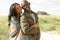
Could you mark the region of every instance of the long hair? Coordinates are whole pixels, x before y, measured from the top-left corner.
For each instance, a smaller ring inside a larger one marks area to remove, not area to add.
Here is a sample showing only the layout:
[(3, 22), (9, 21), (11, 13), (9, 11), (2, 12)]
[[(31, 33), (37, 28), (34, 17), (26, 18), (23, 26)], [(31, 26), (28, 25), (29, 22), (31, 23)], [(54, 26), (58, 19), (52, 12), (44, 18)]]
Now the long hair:
[[(8, 20), (9, 24), (7, 25), (10, 26), (10, 21), (12, 16), (17, 17), (17, 13), (15, 7), (16, 9), (16, 5), (21, 5), (17, 3), (13, 3), (10, 7), (9, 11)], [(19, 16), (19, 18), (20, 18), (20, 17)], [(20, 20), (19, 19), (19, 21), (20, 21)]]

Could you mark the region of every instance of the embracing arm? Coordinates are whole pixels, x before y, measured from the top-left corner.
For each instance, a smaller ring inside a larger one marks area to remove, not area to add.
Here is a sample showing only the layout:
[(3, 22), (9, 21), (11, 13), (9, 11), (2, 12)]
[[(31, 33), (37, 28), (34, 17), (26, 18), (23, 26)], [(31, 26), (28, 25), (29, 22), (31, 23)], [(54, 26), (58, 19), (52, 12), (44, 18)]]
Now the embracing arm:
[[(29, 22), (26, 20), (25, 16), (22, 16), (20, 22), (22, 23), (20, 25), (21, 25), (21, 28), (24, 33), (27, 32), (29, 34), (29, 31), (32, 31), (30, 30), (30, 25), (29, 25)], [(28, 31), (29, 30), (29, 31)]]

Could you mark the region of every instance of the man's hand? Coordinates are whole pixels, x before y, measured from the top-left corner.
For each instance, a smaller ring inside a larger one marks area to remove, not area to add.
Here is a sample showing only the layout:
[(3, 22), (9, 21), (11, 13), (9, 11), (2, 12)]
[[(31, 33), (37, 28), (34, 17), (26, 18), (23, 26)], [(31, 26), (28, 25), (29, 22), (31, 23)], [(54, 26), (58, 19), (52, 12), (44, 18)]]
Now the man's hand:
[(39, 24), (35, 24), (30, 27), (39, 28)]

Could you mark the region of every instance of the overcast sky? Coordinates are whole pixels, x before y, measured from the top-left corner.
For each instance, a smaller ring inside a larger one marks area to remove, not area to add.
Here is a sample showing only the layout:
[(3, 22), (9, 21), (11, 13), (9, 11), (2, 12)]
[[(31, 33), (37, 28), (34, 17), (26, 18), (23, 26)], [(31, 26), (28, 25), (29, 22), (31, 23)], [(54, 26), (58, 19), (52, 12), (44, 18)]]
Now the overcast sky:
[[(31, 4), (31, 9), (36, 12), (39, 11), (44, 11), (52, 15), (56, 15), (60, 16), (60, 0), (28, 0)], [(17, 3), (21, 3), (23, 1), (21, 0), (0, 0), (0, 16), (3, 15), (8, 15), (9, 11), (9, 8), (11, 4), (17, 2)]]

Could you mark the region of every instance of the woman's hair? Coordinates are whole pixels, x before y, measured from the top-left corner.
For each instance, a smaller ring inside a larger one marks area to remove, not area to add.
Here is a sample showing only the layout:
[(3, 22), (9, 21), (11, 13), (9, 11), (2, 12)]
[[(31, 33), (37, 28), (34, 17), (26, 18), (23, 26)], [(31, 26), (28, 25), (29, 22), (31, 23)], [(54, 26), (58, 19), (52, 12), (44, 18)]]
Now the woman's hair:
[[(16, 5), (21, 5), (17, 3), (14, 3), (10, 6), (8, 18), (9, 24), (8, 24), (10, 27), (10, 21), (12, 16), (17, 17), (17, 13), (15, 7), (16, 9)], [(20, 18), (20, 17), (19, 16), (19, 18)], [(19, 19), (19, 21), (20, 21), (20, 20)]]

